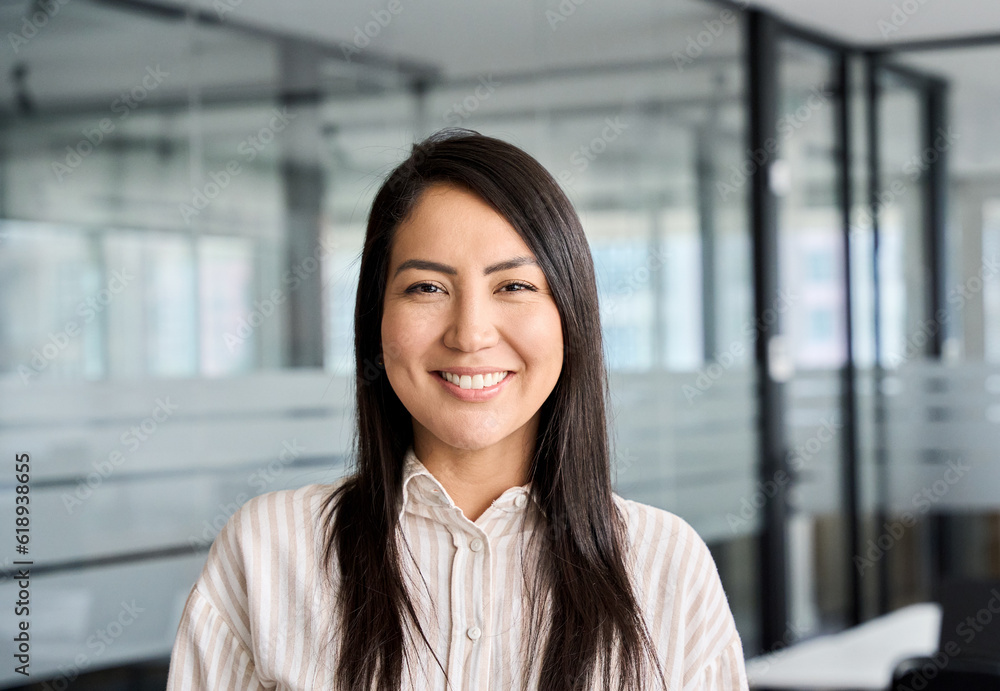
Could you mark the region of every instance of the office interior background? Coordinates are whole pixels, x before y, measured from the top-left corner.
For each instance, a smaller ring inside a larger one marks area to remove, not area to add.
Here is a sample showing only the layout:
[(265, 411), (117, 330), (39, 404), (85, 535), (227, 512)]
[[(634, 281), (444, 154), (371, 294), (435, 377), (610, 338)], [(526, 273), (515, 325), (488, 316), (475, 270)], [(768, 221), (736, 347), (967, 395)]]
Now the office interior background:
[[(5, 0), (0, 6), (0, 412), (2, 561), (0, 687), (160, 689), (181, 609), (216, 532), (239, 505), (258, 493), (336, 479), (345, 472), (352, 424), (354, 291), (367, 211), (379, 183), (415, 141), (445, 126), (463, 126), (516, 143), (557, 177), (580, 213), (596, 263), (612, 393), (616, 491), (688, 519), (712, 548), (749, 658), (840, 634), (907, 607), (934, 601), (946, 578), (1000, 578), (1000, 136), (1000, 7), (985, 0), (872, 2), (655, 0), (530, 0), (502, 4), (224, 0)], [(14, 671), (16, 562), (31, 558), (31, 679)], [(30, 454), (30, 543), (17, 553), (14, 455)]]

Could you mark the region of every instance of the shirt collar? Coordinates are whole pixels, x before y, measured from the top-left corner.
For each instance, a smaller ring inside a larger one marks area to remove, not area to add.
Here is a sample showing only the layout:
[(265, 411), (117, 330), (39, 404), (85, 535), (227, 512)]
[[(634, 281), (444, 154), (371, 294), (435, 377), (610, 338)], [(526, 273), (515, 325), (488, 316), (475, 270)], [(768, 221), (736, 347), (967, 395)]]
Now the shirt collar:
[[(403, 463), (402, 492), (403, 499), (399, 517), (402, 520), (403, 513), (418, 506), (444, 507), (460, 511), (443, 486), (417, 457), (411, 443), (406, 450)], [(530, 481), (524, 485), (508, 488), (490, 505), (508, 513), (521, 513), (530, 502), (537, 503), (530, 491), (531, 485)]]

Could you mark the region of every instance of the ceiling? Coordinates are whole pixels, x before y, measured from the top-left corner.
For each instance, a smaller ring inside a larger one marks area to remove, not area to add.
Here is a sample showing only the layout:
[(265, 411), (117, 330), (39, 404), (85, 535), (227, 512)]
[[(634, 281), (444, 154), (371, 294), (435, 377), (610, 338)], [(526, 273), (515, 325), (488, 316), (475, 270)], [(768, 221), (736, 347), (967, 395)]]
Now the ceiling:
[(825, 33), (849, 43), (879, 46), (902, 42), (961, 37), (989, 34), (1000, 34), (1000, 4), (994, 0), (753, 0), (753, 5), (769, 10), (779, 17), (813, 30)]
[[(104, 66), (101, 71), (127, 68), (130, 43), (138, 50), (149, 44), (153, 33), (184, 22), (140, 21), (158, 19), (155, 12), (135, 12), (137, 7), (195, 8), (222, 23), (259, 30), (258, 45), (262, 36), (279, 34), (324, 44), (355, 62), (369, 58), (406, 61), (438, 70), (445, 77), (473, 77), (490, 72), (511, 74), (574, 65), (668, 59), (689, 47), (686, 40), (698, 36), (710, 21), (718, 28), (726, 7), (738, 9), (751, 3), (799, 25), (853, 44), (876, 45), (1000, 32), (1000, 2), (993, 0), (738, 0), (727, 2), (700, 0), (511, 0), (500, 2), (437, 0), (412, 5), (410, 0), (376, 0), (364, 3), (323, 0), (92, 0), (86, 4), (131, 17), (128, 31), (116, 32), (115, 44), (123, 59)], [(107, 24), (82, 25), (87, 15), (62, 2), (55, 5), (64, 8), (39, 32), (44, 38), (26, 47), (26, 54), (37, 59), (55, 59), (80, 50), (78, 39), (91, 38), (90, 53), (106, 39)], [(42, 5), (33, 0), (0, 0), (0, 26), (6, 36)], [(60, 36), (61, 46), (45, 39), (67, 25), (73, 15), (81, 17), (70, 36)], [(213, 42), (238, 41), (246, 32), (214, 32)], [(711, 49), (718, 50), (724, 41), (734, 52), (740, 47), (724, 26), (724, 33)], [(250, 65), (242, 59), (232, 66)]]
[[(650, 62), (668, 65), (708, 28), (719, 32), (704, 51), (721, 63), (739, 63), (743, 40), (726, 11), (746, 6), (748, 0), (727, 3), (709, 0), (433, 0), (372, 0), (366, 3), (307, 0), (92, 0), (76, 3), (55, 3), (60, 9), (30, 43), (15, 53), (30, 69), (25, 83), (32, 98), (43, 106), (64, 102), (74, 109), (87, 98), (105, 111), (116, 95), (134, 85), (146, 66), (162, 64), (172, 75), (161, 91), (151, 94), (150, 103), (170, 93), (185, 104), (189, 84), (205, 92), (224, 93), (242, 84), (265, 89), (280, 82), (280, 46), (310, 42), (327, 46), (335, 58), (324, 66), (352, 94), (369, 81), (377, 89), (379, 75), (365, 76), (366, 83), (350, 72), (368, 59), (426, 67), (467, 90), (491, 75), (503, 78), (575, 67), (591, 72), (593, 66)], [(753, 4), (801, 26), (852, 44), (871, 46), (972, 35), (1000, 34), (1000, 3), (995, 0), (752, 0)], [(1000, 168), (1000, 140), (993, 136), (1000, 100), (1000, 43), (972, 49), (908, 53), (899, 60), (947, 79), (952, 86), (955, 119), (965, 136), (955, 159), (965, 168)], [(42, 6), (35, 0), (0, 0), (0, 27), (6, 37)], [(241, 30), (226, 32), (208, 24), (186, 24), (183, 17), (164, 18), (148, 7), (190, 8)], [(10, 72), (0, 82), (0, 115), (14, 106), (20, 89)], [(571, 99), (607, 96), (614, 79), (596, 91), (578, 92), (569, 77), (560, 80)], [(680, 69), (670, 72), (671, 89), (682, 91), (687, 73)], [(292, 40), (279, 42), (267, 39), (275, 34)]]
[[(347, 3), (318, 0), (191, 0), (191, 5), (213, 13), (225, 2), (234, 7), (224, 18), (333, 43), (350, 42), (358, 28), (373, 20), (373, 14), (392, 5), (398, 10), (371, 41), (371, 49), (472, 72), (486, 68), (516, 70), (543, 64), (579, 61), (596, 52), (605, 60), (609, 52), (636, 57), (678, 47), (657, 45), (656, 36), (665, 25), (683, 20), (685, 15), (704, 14), (706, 6), (721, 12), (725, 5), (684, 0), (510, 0), (500, 3), (438, 0), (411, 8), (408, 0), (368, 3)], [(751, 5), (769, 10), (784, 19), (853, 44), (888, 45), (901, 42), (1000, 33), (1000, 2), (989, 0), (744, 0), (727, 3), (736, 8)]]
[[(190, 0), (193, 6), (212, 12), (223, 2), (235, 6), (223, 18), (348, 47), (363, 29), (372, 28), (381, 8), (384, 22), (364, 50), (434, 66), (447, 78), (536, 71), (573, 65), (667, 59), (688, 47), (686, 40), (701, 34), (709, 21), (717, 28), (726, 8), (758, 7), (792, 23), (853, 45), (882, 46), (918, 41), (1000, 34), (1000, 2), (994, 0), (732, 0), (507, 0), (496, 3), (465, 0), (436, 0), (411, 7), (410, 0), (379, 0), (368, 4), (309, 0)], [(1000, 43), (978, 49), (909, 53), (898, 60), (944, 78), (952, 85), (952, 120), (966, 136), (955, 153), (955, 170), (996, 169), (1000, 158), (1000, 143), (995, 136), (995, 114), (1000, 107), (1000, 47)], [(724, 31), (710, 48), (718, 53), (736, 55), (742, 48), (733, 31)], [(391, 7), (398, 11), (391, 15), (383, 9)]]

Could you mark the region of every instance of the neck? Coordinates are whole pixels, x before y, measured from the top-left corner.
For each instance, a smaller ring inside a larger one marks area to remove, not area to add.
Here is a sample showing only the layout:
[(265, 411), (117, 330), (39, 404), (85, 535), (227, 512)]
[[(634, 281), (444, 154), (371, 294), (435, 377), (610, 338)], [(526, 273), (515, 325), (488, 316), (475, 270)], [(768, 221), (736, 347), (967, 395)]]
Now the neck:
[(476, 521), (503, 492), (512, 487), (523, 486), (530, 481), (531, 456), (534, 450), (536, 425), (528, 424), (499, 442), (490, 446), (476, 449), (457, 448), (444, 443), (414, 422), (414, 454), (445, 489), (448, 494), (469, 520)]

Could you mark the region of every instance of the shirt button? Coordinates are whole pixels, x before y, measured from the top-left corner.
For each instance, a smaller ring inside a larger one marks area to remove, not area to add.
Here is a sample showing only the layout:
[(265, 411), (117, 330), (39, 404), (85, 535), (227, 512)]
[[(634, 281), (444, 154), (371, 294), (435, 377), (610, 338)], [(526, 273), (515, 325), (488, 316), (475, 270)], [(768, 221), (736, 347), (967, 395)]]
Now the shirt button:
[(475, 640), (480, 639), (482, 632), (480, 628), (476, 626), (473, 626), (468, 629), (467, 634), (470, 639)]
[(475, 537), (470, 543), (470, 547), (472, 551), (477, 552), (481, 551), (483, 547), (483, 543), (481, 539)]
[(527, 500), (526, 496), (523, 494), (518, 494), (514, 500), (515, 505), (520, 508), (524, 506)]

